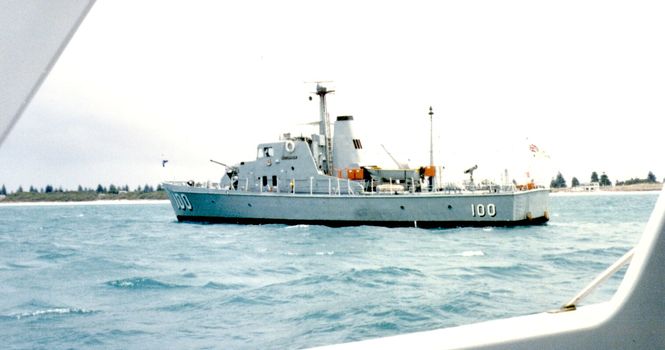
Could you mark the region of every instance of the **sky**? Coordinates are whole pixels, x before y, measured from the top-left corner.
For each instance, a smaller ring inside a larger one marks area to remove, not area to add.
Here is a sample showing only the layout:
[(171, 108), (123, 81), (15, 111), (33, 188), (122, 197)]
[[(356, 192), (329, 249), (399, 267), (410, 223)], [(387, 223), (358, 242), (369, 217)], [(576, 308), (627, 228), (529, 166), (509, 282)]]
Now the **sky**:
[[(318, 102), (308, 100), (315, 88), (314, 81), (333, 81), (327, 85), (336, 92), (328, 97), (330, 116), (353, 115), (371, 162), (392, 166), (379, 146), (383, 145), (397, 158), (415, 166), (429, 163), (429, 106), (434, 107), (435, 163), (445, 165), (444, 177), (452, 181), (464, 178), (463, 170), (477, 164), (479, 168), (474, 177), (499, 180), (506, 168), (514, 179), (531, 170), (546, 182), (560, 171), (569, 184), (573, 176), (586, 183), (593, 171), (607, 174), (612, 181), (646, 177), (650, 170), (661, 180), (665, 177), (665, 164), (660, 156), (665, 145), (661, 120), (665, 114), (665, 5), (659, 2), (577, 1), (538, 2), (530, 1), (334, 1), (113, 1), (97, 1), (9, 137), (0, 146), (0, 182), (9, 188), (51, 185), (68, 189), (110, 184), (135, 186), (171, 180), (218, 180), (224, 169), (209, 159), (231, 164), (255, 158), (257, 143), (274, 141), (283, 133), (310, 135), (317, 129), (306, 124), (318, 120)], [(547, 155), (546, 161), (530, 164), (529, 144), (534, 144)]]

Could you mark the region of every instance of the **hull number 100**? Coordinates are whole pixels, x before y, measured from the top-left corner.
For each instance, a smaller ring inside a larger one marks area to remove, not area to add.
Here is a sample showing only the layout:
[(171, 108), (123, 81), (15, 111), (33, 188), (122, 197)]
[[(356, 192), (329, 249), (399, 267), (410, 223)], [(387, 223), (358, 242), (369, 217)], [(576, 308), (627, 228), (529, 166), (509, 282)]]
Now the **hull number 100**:
[(471, 207), (471, 211), (472, 217), (483, 217), (487, 216), (492, 217), (496, 216), (496, 209), (495, 204), (490, 203), (486, 205), (482, 204), (472, 204)]
[(173, 195), (176, 204), (180, 210), (188, 210), (192, 211), (193, 207), (191, 203), (185, 194), (177, 194), (177, 193)]

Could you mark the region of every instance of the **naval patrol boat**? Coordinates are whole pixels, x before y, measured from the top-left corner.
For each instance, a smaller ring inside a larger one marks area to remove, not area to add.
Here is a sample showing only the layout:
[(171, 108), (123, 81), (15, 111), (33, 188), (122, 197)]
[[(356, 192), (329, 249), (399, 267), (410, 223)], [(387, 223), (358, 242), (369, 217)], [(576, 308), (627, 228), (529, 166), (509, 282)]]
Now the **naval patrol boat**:
[(523, 185), (496, 185), (491, 183), (477, 184), (473, 182), (473, 172), (477, 166), (466, 171), (471, 177), (462, 187), (441, 182), (442, 167), (434, 167), (430, 148), (430, 165), (417, 168), (384, 169), (362, 163), (362, 141), (354, 133), (352, 116), (338, 116), (334, 124), (334, 136), (327, 110), (326, 95), (334, 91), (317, 83), (316, 89), (320, 110), (319, 133), (307, 137), (285, 134), (276, 142), (258, 144), (256, 159), (230, 166), (217, 162), (227, 168), (219, 183), (167, 182), (163, 183), (178, 221), (189, 221), (246, 224), (314, 224), (330, 226), (374, 225), (380, 226), (445, 227), (472, 226), (508, 226), (542, 224), (548, 221), (549, 190), (535, 185), (531, 182)]

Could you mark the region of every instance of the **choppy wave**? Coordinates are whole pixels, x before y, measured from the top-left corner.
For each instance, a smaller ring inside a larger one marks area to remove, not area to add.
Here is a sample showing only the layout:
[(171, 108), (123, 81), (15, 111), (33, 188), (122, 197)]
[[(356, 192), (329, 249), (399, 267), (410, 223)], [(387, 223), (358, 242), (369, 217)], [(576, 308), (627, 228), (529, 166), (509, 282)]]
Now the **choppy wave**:
[(13, 269), (28, 269), (34, 267), (34, 266), (26, 264), (13, 262), (9, 262), (5, 264), (8, 268)]
[(483, 272), (486, 276), (490, 276), (500, 278), (506, 278), (529, 277), (535, 278), (542, 277), (541, 269), (537, 265), (526, 263), (516, 263), (514, 264), (501, 265), (489, 266), (483, 266), (477, 267), (478, 270)]
[(126, 279), (116, 280), (105, 282), (108, 286), (121, 289), (139, 290), (162, 289), (166, 289), (183, 288), (188, 286), (181, 285), (162, 282), (151, 278), (141, 277), (135, 277)]
[(410, 275), (423, 276), (422, 272), (416, 269), (403, 267), (389, 266), (384, 267), (358, 270), (352, 269), (343, 275), (354, 278), (363, 278), (383, 276), (388, 277), (401, 277)]
[(484, 256), (485, 254), (483, 251), (479, 250), (475, 250), (471, 251), (465, 251), (460, 254), (461, 256), (466, 257), (480, 256)]
[(381, 288), (387, 286), (393, 286), (411, 283), (409, 279), (414, 278), (420, 278), (425, 277), (423, 273), (416, 269), (402, 267), (386, 266), (386, 267), (363, 269), (351, 269), (333, 277), (339, 283), (364, 288)]
[(203, 288), (220, 290), (237, 290), (241, 289), (246, 288), (246, 286), (241, 284), (233, 284), (213, 282), (207, 282), (203, 287)]
[[(0, 211), (0, 295), (0, 322), (3, 348), (218, 348), (302, 348), (430, 329), (539, 312), (559, 306), (631, 247), (638, 240), (656, 196), (620, 196), (620, 203), (612, 197), (556, 197), (551, 202), (552, 220), (545, 226), (489, 229), (463, 228), (432, 230), (409, 228), (355, 227), (335, 228), (313, 225), (205, 225), (178, 223), (168, 202), (163, 205), (103, 206), (39, 206), (3, 207)], [(589, 303), (608, 300), (621, 279), (620, 272), (589, 297)]]
[(22, 319), (31, 318), (47, 317), (56, 316), (79, 315), (91, 314), (97, 311), (78, 308), (50, 308), (46, 309), (10, 314), (2, 317), (20, 320)]
[(201, 310), (205, 310), (210, 308), (206, 303), (192, 302), (187, 301), (185, 302), (177, 303), (164, 306), (156, 307), (155, 309), (156, 311), (173, 312), (195, 312)]
[(39, 258), (38, 259), (49, 261), (53, 260), (62, 259), (70, 257), (76, 253), (70, 252), (45, 252), (37, 257)]

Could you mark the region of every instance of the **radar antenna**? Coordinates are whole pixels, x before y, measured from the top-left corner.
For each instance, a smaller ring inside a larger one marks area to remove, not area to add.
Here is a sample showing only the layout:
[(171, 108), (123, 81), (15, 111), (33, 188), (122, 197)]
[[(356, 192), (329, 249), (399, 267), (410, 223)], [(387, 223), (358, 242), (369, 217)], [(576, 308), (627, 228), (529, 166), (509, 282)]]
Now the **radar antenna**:
[(473, 172), (478, 169), (478, 165), (474, 165), (474, 166), (464, 171), (465, 174), (469, 174), (470, 178), (470, 185), (472, 186), (474, 185)]

